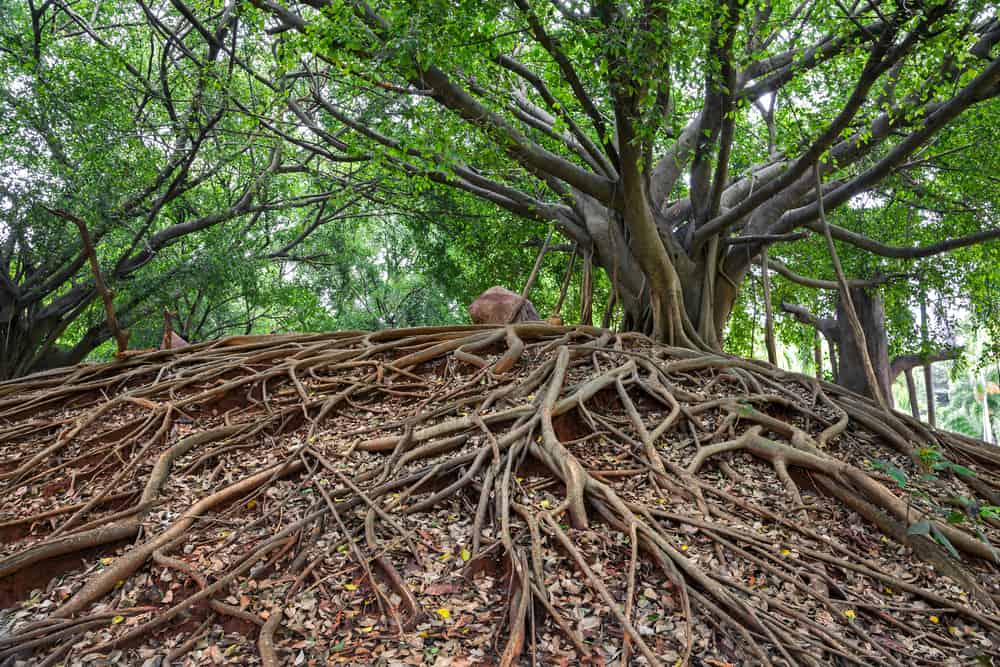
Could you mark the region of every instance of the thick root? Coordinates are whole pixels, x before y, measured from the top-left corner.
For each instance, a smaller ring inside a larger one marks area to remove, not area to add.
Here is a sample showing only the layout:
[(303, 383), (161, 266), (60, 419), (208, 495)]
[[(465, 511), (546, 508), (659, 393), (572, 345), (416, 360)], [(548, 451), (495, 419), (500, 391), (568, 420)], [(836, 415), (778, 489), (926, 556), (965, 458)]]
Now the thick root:
[[(659, 346), (640, 336), (529, 323), (497, 327), (426, 328), (372, 333), (237, 338), (48, 373), (0, 385), (0, 477), (6, 542), (0, 555), (0, 597), (23, 610), (0, 636), (0, 664), (12, 655), (55, 664), (102, 652), (131, 665), (157, 653), (175, 661), (225, 658), (274, 666), (294, 659), (364, 663), (442, 655), (505, 665), (584, 661), (655, 665), (744, 663), (748, 654), (760, 665), (913, 664), (998, 656), (1000, 580), (993, 544), (1000, 544), (1000, 529), (970, 510), (957, 525), (954, 506), (979, 507), (1000, 498), (1000, 456), (981, 443), (934, 430), (833, 387), (756, 362)], [(953, 471), (926, 478), (922, 466), (930, 451)]]

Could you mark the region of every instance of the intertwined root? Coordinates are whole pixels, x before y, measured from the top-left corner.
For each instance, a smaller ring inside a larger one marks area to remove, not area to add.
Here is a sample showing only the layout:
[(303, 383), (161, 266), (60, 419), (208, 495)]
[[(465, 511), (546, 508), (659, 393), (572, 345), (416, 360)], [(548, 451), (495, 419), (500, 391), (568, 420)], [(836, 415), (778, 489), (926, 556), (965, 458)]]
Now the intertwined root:
[[(1000, 588), (989, 540), (998, 543), (998, 524), (989, 518), (972, 532), (941, 520), (938, 509), (956, 501), (1000, 505), (1000, 451), (973, 441), (934, 431), (830, 385), (754, 362), (657, 346), (644, 338), (594, 329), (523, 324), (504, 327), (456, 327), (308, 336), (244, 337), (127, 359), (114, 365), (66, 369), (0, 385), (0, 476), (6, 544), (0, 566), (3, 602), (23, 608), (0, 626), (0, 663), (14, 655), (54, 664), (102, 652), (130, 661), (159, 653), (173, 659), (204, 654), (275, 666), (291, 655), (317, 661), (374, 662), (376, 657), (445, 649), (483, 663), (587, 659), (656, 665), (690, 661), (783, 664), (867, 663), (901, 665), (998, 654)], [(957, 466), (902, 493), (868, 463), (881, 457), (920, 480), (920, 455), (930, 451)]]

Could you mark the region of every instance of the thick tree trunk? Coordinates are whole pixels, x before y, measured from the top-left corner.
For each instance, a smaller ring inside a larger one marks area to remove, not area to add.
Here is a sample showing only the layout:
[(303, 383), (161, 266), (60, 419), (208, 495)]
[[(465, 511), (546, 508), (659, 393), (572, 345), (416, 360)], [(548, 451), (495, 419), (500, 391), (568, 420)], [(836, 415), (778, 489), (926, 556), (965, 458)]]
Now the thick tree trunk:
[(57, 343), (67, 324), (66, 318), (50, 315), (43, 317), (34, 316), (33, 309), (23, 309), (0, 323), (0, 381), (11, 379), (39, 371), (80, 363), (94, 349), (106, 340), (111, 335), (103, 323), (89, 329), (79, 341), (71, 347)]
[(54, 332), (51, 322), (26, 321), (18, 316), (12, 321), (4, 323), (0, 331), (0, 379), (5, 380), (14, 378), (36, 371), (66, 365), (63, 361), (67, 356), (68, 350), (56, 344), (55, 339), (59, 335)]
[[(734, 290), (720, 290), (711, 283), (723, 280), (717, 275), (713, 278), (707, 278), (708, 271), (704, 262), (685, 262), (681, 268), (672, 262), (668, 263), (670, 278), (662, 292), (654, 294), (637, 261), (631, 257), (631, 266), (623, 270), (621, 260), (618, 267), (606, 266), (604, 256), (595, 255), (595, 264), (602, 268), (612, 285), (612, 292), (617, 298), (616, 307), (621, 307), (623, 312), (622, 329), (640, 332), (667, 344), (694, 349), (721, 349), (725, 327), (738, 292)], [(583, 319), (584, 324), (590, 324), (590, 319)], [(657, 320), (661, 328), (657, 330)]]
[[(814, 328), (825, 337), (829, 345), (832, 372), (836, 383), (866, 396), (873, 397), (859, 346), (855, 340), (844, 304), (838, 302), (836, 318), (818, 317), (797, 304), (781, 303), (782, 310), (793, 315), (797, 320)], [(851, 293), (852, 300), (865, 335), (868, 353), (883, 397), (891, 401), (890, 389), (894, 376), (888, 355), (888, 341), (885, 326), (885, 314), (881, 298), (876, 291), (869, 292), (860, 288), (852, 288)]]
[[(882, 394), (891, 405), (891, 376), (884, 308), (881, 296), (876, 292), (854, 287), (850, 292), (853, 303), (865, 334), (869, 356)], [(867, 396), (873, 396), (858, 345), (854, 338), (848, 319), (844, 304), (838, 299), (837, 310), (837, 317), (839, 368), (838, 384), (852, 390)]]

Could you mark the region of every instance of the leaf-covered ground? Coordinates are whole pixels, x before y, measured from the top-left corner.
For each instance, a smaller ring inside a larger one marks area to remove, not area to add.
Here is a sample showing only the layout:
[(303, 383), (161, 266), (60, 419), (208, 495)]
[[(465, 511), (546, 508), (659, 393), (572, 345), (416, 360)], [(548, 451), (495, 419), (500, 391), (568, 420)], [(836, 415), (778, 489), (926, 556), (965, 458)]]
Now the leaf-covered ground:
[(114, 364), (63, 369), (0, 385), (0, 664), (493, 665), (991, 664), (1000, 654), (1000, 579), (991, 543), (1000, 545), (1000, 449), (926, 427), (831, 385), (755, 362), (658, 346), (643, 338), (595, 329), (521, 325), (239, 338), (126, 358)]

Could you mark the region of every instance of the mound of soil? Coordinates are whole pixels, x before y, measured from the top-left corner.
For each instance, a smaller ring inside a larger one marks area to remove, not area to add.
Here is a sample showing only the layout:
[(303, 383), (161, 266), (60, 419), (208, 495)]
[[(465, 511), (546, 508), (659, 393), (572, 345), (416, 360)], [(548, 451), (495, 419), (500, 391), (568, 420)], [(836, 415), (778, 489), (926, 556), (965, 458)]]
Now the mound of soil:
[(518, 665), (662, 665), (989, 664), (1000, 655), (1000, 558), (1000, 449), (929, 427), (837, 387), (754, 361), (660, 346), (639, 335), (524, 324), (236, 338), (130, 357), (116, 363), (60, 369), (0, 385), (0, 664)]

